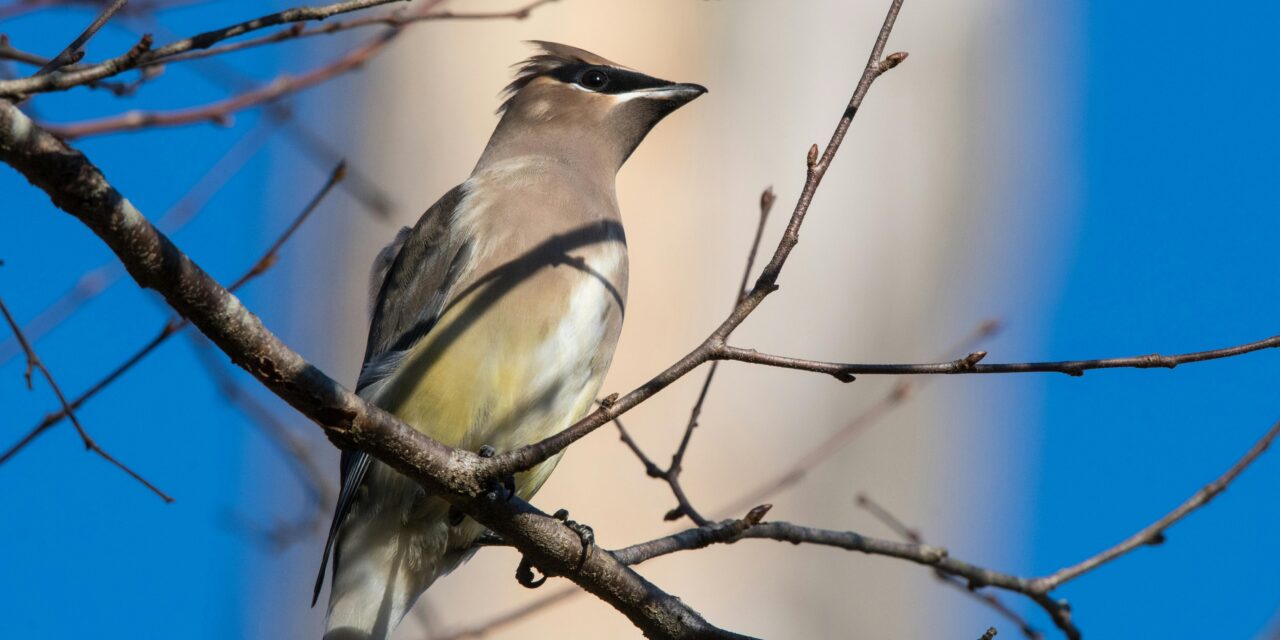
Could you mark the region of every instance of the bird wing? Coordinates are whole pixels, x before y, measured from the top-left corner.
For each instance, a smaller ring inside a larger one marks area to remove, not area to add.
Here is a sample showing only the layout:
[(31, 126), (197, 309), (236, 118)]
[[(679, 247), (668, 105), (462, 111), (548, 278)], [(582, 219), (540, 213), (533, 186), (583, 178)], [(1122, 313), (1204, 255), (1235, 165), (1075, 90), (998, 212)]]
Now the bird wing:
[[(402, 229), (393, 242), (381, 252), (375, 261), (371, 278), (371, 291), (376, 292), (372, 306), (372, 318), (364, 362), (356, 387), (357, 393), (367, 400), (392, 375), (411, 348), (433, 328), (446, 305), (451, 290), (466, 263), (467, 243), (450, 232), (450, 225), (464, 192), (460, 185), (451, 190), (427, 210), (412, 229)], [(317, 602), (326, 570), (340, 526), (356, 500), (357, 493), (373, 460), (366, 452), (345, 449), (341, 455), (341, 488), (314, 589), (312, 607)], [(334, 553), (335, 572), (338, 558)]]

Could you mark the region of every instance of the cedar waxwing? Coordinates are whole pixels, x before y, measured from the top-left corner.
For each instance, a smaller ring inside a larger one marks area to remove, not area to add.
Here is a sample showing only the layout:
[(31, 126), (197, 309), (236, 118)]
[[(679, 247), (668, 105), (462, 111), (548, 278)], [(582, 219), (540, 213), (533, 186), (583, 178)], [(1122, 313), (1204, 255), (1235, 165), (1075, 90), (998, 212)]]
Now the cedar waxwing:
[[(577, 48), (537, 41), (540, 52), (523, 63), (507, 88), (499, 122), (469, 179), (446, 194), (378, 256), (372, 276), (372, 320), (357, 393), (438, 441), (472, 451), (503, 452), (541, 440), (569, 426), (589, 411), (612, 358), (624, 315), (628, 273), (627, 252), (615, 190), (615, 175), (655, 123), (706, 91), (703, 86), (658, 80)], [(422, 592), (471, 556), (484, 527), (451, 511), (448, 504), (362, 451), (344, 451), (341, 463), (342, 486), (314, 594), (318, 598), (330, 552), (334, 562), (325, 640), (385, 640)], [(560, 459), (558, 455), (515, 477), (515, 494), (527, 500), (540, 488)]]

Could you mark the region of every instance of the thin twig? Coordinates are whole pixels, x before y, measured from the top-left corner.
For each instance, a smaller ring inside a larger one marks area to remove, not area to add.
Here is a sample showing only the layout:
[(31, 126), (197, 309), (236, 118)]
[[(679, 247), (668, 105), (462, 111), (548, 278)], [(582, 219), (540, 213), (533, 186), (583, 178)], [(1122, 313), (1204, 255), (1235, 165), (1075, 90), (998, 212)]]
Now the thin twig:
[[(677, 508), (669, 513), (665, 519), (673, 520), (683, 515), (687, 516), (698, 525), (704, 525), (710, 523), (693, 506), (687, 497), (680, 482), (680, 475), (683, 469), (683, 462), (712, 384), (720, 362), (715, 361), (709, 366), (701, 388), (692, 409), (681, 439), (669, 465), (663, 476), (677, 499)], [(754, 238), (749, 251), (741, 280), (735, 292), (733, 304), (738, 305), (748, 293), (747, 287), (763, 237), (763, 233), (776, 198), (771, 186), (763, 191), (759, 200), (759, 213)]]
[[(157, 334), (141, 348), (61, 410), (50, 413), (17, 442), (0, 455), (0, 466), (5, 463), (46, 431), (71, 414), (71, 410), (77, 409), (147, 357), (151, 353), (190, 322), (187, 318), (176, 315), (169, 319)], [(344, 175), (345, 163), (340, 163), (333, 171), (326, 182), (306, 206), (248, 271), (231, 285), (230, 290), (236, 290), (262, 274), (276, 262), (278, 252), (303, 222), (307, 219)]]
[(263, 29), (292, 23), (319, 20), (338, 15), (404, 0), (346, 0), (317, 7), (297, 7), (274, 13), (226, 27), (212, 30), (153, 49), (149, 37), (123, 54), (96, 64), (86, 65), (74, 71), (0, 82), (0, 96), (12, 96), (63, 90), (116, 75), (148, 63), (189, 51), (207, 48), (225, 40)]
[[(1018, 627), (1024, 636), (1031, 640), (1040, 640), (1044, 635), (996, 595), (971, 589), (965, 581), (957, 577), (938, 570), (934, 575), (939, 581), (971, 597), (987, 606)], [(926, 543), (919, 531), (908, 526), (877, 502), (861, 492), (857, 497), (856, 504), (903, 538), (911, 542), (922, 545)], [(994, 636), (994, 628), (990, 631)]]
[[(343, 157), (342, 153), (320, 133), (303, 119), (296, 118), (286, 98), (263, 105), (262, 113), (266, 120), (279, 126), (287, 139), (294, 143), (303, 158), (325, 170), (331, 167)], [(341, 188), (370, 210), (381, 221), (389, 221), (394, 200), (375, 179), (367, 175), (357, 166), (350, 166), (346, 178), (341, 184)], [(191, 69), (211, 82), (230, 92), (242, 92), (252, 90), (258, 86), (258, 80), (248, 76), (221, 58), (206, 58), (191, 65)], [(146, 16), (143, 23), (145, 30), (158, 33), (164, 32), (167, 37), (176, 38), (176, 34), (152, 17)], [(144, 69), (157, 69), (161, 67), (148, 67)]]
[[(650, 477), (661, 479), (668, 485), (677, 501), (677, 506), (665, 514), (664, 519), (670, 521), (686, 516), (699, 526), (710, 524), (696, 509), (688, 498), (680, 481), (684, 458), (715, 375), (718, 363), (713, 362), (709, 368), (687, 422), (680, 442), (668, 467), (663, 469), (655, 464), (632, 437), (620, 420), (614, 419), (622, 440), (641, 461)], [(736, 290), (734, 304), (738, 304), (746, 293), (746, 289), (763, 236), (763, 232), (776, 197), (771, 187), (765, 189), (760, 197), (758, 219), (753, 242), (749, 251), (741, 282)], [(612, 399), (600, 404), (605, 405), (612, 403)]]
[(26, 338), (4, 302), (0, 298), (0, 311), (22, 348), (27, 357), (27, 366), (25, 374), (27, 386), (31, 388), (31, 375), (33, 370), (38, 370), (49, 384), (62, 407), (64, 412), (70, 419), (87, 450), (92, 451), (136, 480), (167, 503), (174, 502), (172, 498), (138, 473), (108, 453), (93, 439), (82, 425), (50, 371), (40, 359)]
[[(361, 67), (379, 53), (411, 24), (426, 20), (524, 18), (535, 8), (551, 0), (535, 2), (515, 10), (485, 13), (431, 12), (443, 0), (432, 0), (411, 14), (395, 14), (397, 18), (385, 17), (380, 20), (371, 20), (366, 24), (388, 24), (388, 28), (331, 62), (299, 76), (283, 75), (268, 83), (231, 97), (200, 106), (168, 111), (131, 111), (97, 120), (61, 124), (45, 123), (46, 128), (67, 139), (123, 131), (192, 124), (202, 122), (227, 123), (236, 112), (274, 102), (284, 97), (310, 88)], [(276, 34), (286, 36), (271, 41), (296, 37), (301, 32), (291, 29)], [(206, 56), (211, 50), (191, 52), (189, 59)]]
[[(824, 462), (830, 459), (864, 431), (916, 395), (931, 379), (914, 380), (909, 378), (902, 378), (896, 382), (887, 393), (852, 419), (842, 427), (787, 465), (776, 475), (717, 511), (721, 516), (738, 512), (751, 506), (772, 499), (780, 492), (798, 483)], [(967, 336), (944, 353), (953, 353), (967, 350), (976, 344), (991, 337), (1001, 328), (998, 320), (990, 319), (981, 323)]]
[(922, 364), (859, 364), (826, 362), (781, 356), (725, 345), (714, 350), (713, 358), (827, 374), (846, 382), (852, 381), (855, 375), (926, 375), (949, 374), (995, 374), (1048, 372), (1079, 376), (1088, 370), (1118, 368), (1174, 368), (1179, 365), (1238, 356), (1262, 350), (1280, 347), (1280, 334), (1263, 340), (1218, 349), (1167, 356), (1156, 354), (1103, 359), (1015, 363), (979, 364), (987, 354), (980, 351), (954, 361)]
[[(403, 27), (420, 22), (448, 20), (464, 20), (525, 19), (536, 9), (557, 0), (537, 0), (514, 9), (484, 12), (461, 12), (447, 11), (425, 12), (420, 9), (415, 13), (397, 10), (380, 15), (342, 21), (327, 22), (309, 29), (303, 23), (260, 37), (169, 57), (149, 64), (168, 64), (210, 57), (270, 44), (322, 35), (329, 35), (350, 30), (374, 26)], [(442, 4), (437, 0), (432, 6)]]
[(398, 35), (399, 31), (387, 30), (331, 62), (298, 76), (282, 75), (268, 83), (237, 95), (200, 106), (168, 111), (130, 111), (101, 119), (62, 124), (44, 123), (45, 128), (66, 139), (71, 139), (113, 132), (211, 122), (224, 125), (229, 124), (233, 115), (240, 111), (265, 104), (323, 83), (360, 67), (379, 52)]
[(66, 47), (47, 63), (40, 68), (35, 75), (39, 76), (51, 73), (67, 65), (79, 61), (83, 56), (82, 47), (126, 4), (127, 0), (114, 0), (104, 8), (85, 30)]
[[(224, 28), (213, 30), (152, 49), (149, 40), (144, 48), (95, 64), (85, 65), (66, 73), (5, 81), (0, 81), (0, 96), (12, 96), (63, 90), (101, 80), (137, 68), (167, 63), (172, 60), (192, 59), (209, 54), (193, 53), (209, 49), (221, 42), (259, 30), (285, 25), (293, 25), (322, 20), (334, 16), (404, 0), (347, 0), (317, 7), (298, 7), (267, 15)], [(532, 10), (554, 0), (538, 0), (512, 10), (483, 13), (472, 13), (445, 11), (430, 13), (430, 9), (440, 4), (442, 0), (432, 0), (413, 14), (406, 16), (398, 12), (361, 22), (353, 26), (389, 25), (388, 32), (397, 32), (412, 23), (427, 20), (521, 19), (527, 17)], [(303, 29), (289, 28), (250, 43), (223, 47), (218, 54), (252, 46), (326, 32), (322, 29), (310, 32)]]

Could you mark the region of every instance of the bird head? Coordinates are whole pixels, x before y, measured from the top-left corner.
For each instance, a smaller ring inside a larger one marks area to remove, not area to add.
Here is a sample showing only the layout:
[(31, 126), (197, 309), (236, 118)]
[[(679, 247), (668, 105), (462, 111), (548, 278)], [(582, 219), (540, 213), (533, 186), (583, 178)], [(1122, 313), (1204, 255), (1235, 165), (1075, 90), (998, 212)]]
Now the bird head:
[(614, 163), (617, 170), (658, 122), (680, 107), (708, 91), (701, 85), (668, 81), (650, 76), (575, 47), (549, 42), (535, 41), (540, 52), (519, 64), (515, 80), (504, 90), (505, 100), (499, 109), (502, 119), (494, 139), (537, 139), (539, 144), (575, 148), (597, 156), (601, 161)]

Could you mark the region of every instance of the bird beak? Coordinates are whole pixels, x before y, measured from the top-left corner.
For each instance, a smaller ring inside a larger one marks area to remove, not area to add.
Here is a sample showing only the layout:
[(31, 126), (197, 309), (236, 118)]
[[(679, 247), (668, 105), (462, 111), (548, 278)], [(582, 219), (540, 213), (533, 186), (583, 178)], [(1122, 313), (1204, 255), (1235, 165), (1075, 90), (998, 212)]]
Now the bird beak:
[(677, 107), (687, 103), (708, 92), (707, 88), (701, 85), (689, 83), (676, 83), (644, 90), (643, 90), (638, 97), (669, 102)]

